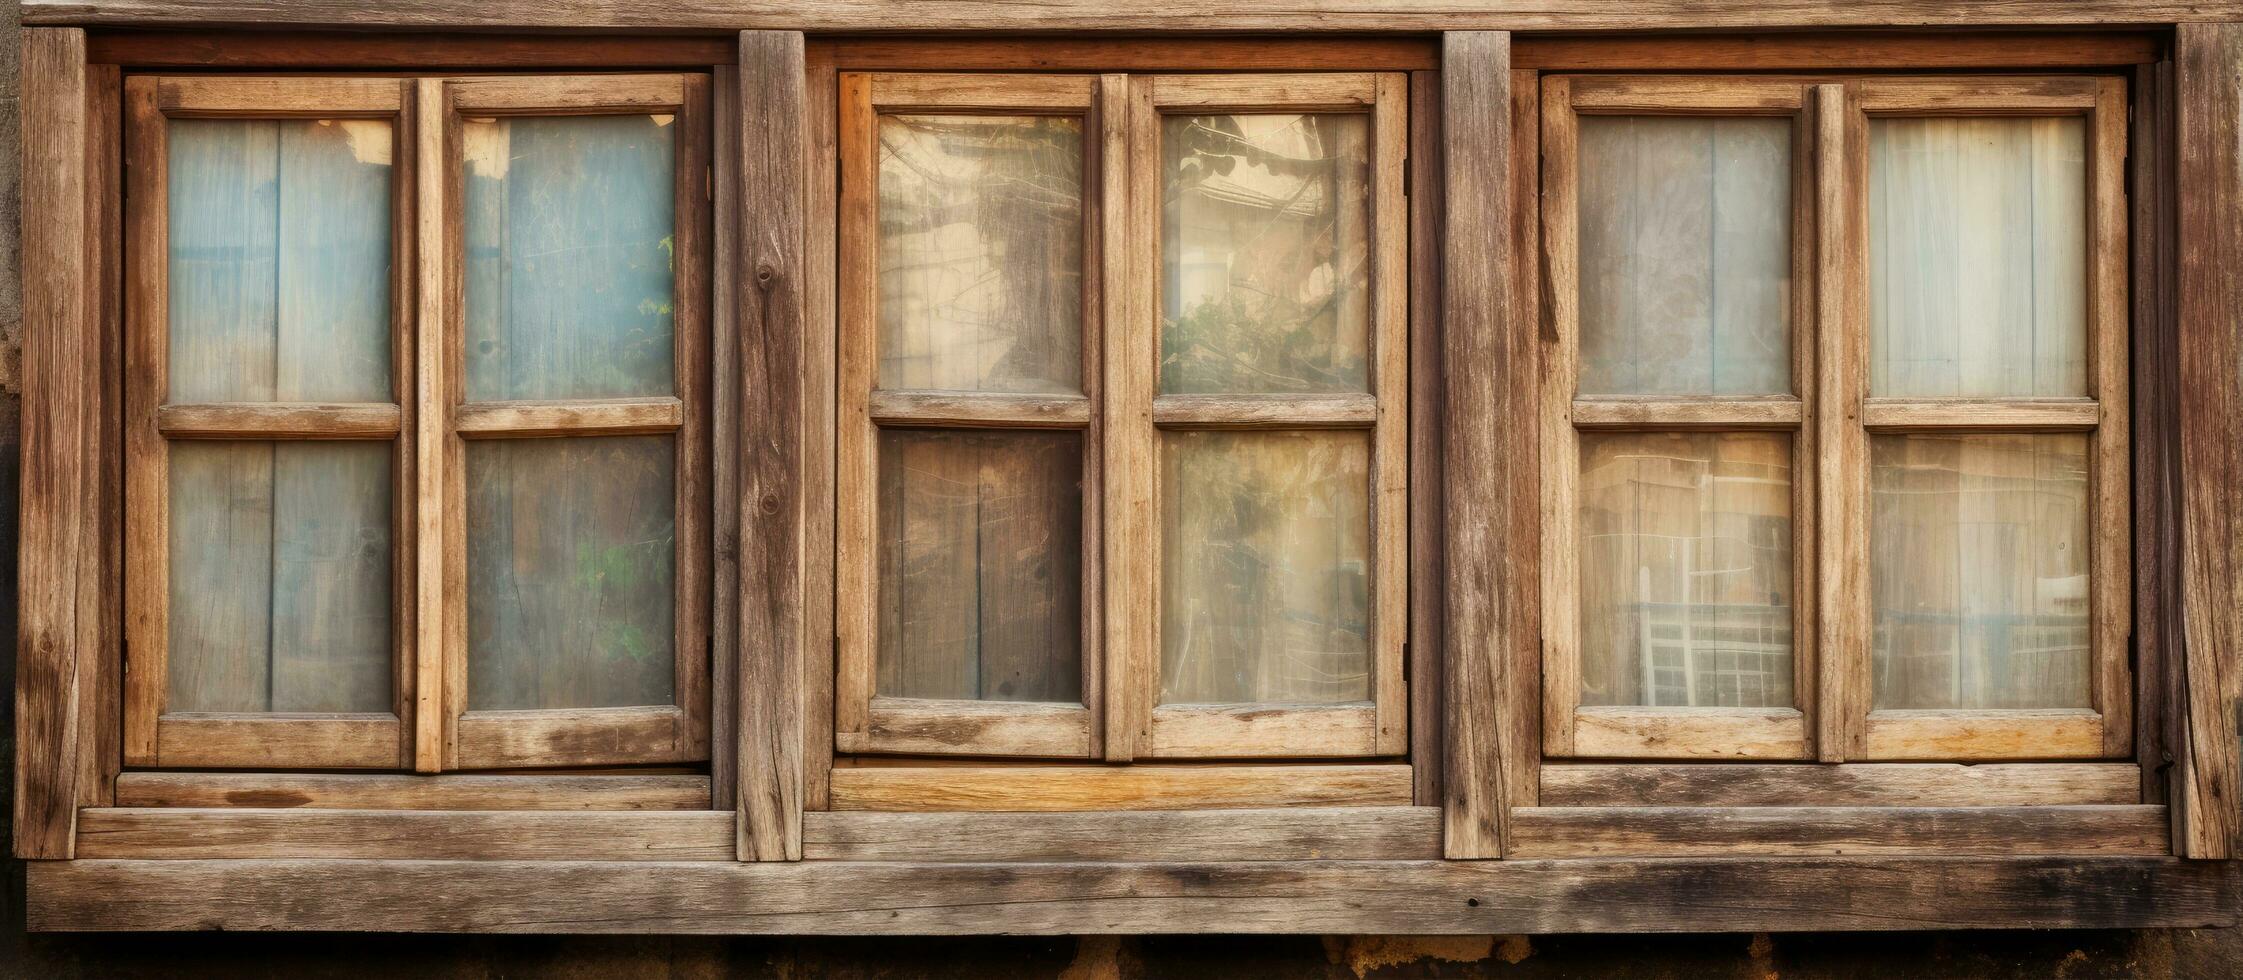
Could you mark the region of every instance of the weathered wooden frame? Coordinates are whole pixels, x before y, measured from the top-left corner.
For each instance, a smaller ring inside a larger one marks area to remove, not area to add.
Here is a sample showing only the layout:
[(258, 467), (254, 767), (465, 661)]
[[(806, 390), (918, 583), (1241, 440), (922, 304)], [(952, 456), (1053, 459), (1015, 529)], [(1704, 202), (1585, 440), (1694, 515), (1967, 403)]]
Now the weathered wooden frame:
[[(393, 79), (174, 77), (140, 75), (126, 80), (127, 226), (132, 253), (125, 300), (126, 428), (125, 642), (132, 652), (124, 680), (124, 764), (149, 767), (264, 766), (307, 768), (398, 768), (410, 760), (410, 734), (415, 716), (412, 540), (414, 323), (410, 284), (416, 260), (411, 225), (416, 205), (412, 142), (418, 130), (410, 96), (415, 83)], [(354, 405), (293, 403), (177, 404), (168, 397), (167, 130), (174, 118), (376, 118), (390, 123), (396, 153), (391, 175), (390, 402)], [(264, 441), (347, 439), (390, 442), (393, 506), (392, 702), (387, 713), (180, 713), (167, 711), (170, 443), (200, 438)]]
[[(839, 74), (839, 299), (836, 592), (834, 746), (841, 752), (1096, 758), (1102, 756), (1104, 696), (1100, 495), (1103, 446), (1103, 257), (1111, 250), (1118, 188), (1106, 186), (1103, 158), (1109, 151), (1101, 137), (1116, 97), (1097, 77), (848, 73)], [(1081, 394), (1052, 396), (882, 389), (878, 387), (877, 127), (879, 115), (890, 112), (1062, 116), (1081, 121), (1083, 144)], [(877, 695), (879, 508), (878, 439), (888, 426), (928, 431), (1055, 429), (1082, 433), (1081, 568), (1081, 690), (1078, 704), (896, 698)]]
[[(2138, 814), (2078, 813), (2107, 834), (2073, 828), (2052, 801), (2109, 808), (2133, 766), (2094, 767), (2061, 792), (1980, 767), (1938, 767), (1949, 789), (1910, 779), (1920, 810), (1880, 788), (1900, 766), (1835, 765), (1802, 811), (1719, 815), (1705, 798), (1600, 790), (1631, 852), (1701, 854), (1649, 862), (1613, 857), (1606, 837), (1548, 830), (1569, 815), (1511, 808), (1588, 809), (1565, 766), (1540, 766), (1534, 735), (1491, 713), (1502, 697), (1532, 700), (1536, 677), (1496, 625), (1533, 607), (1497, 550), (1460, 554), (1446, 589), (1449, 648), (1441, 809), (1326, 807), (1288, 821), (1254, 810), (1020, 814), (808, 812), (825, 804), (821, 613), (818, 496), (832, 478), (816, 449), (831, 395), (806, 368), (831, 355), (820, 208), (831, 209), (830, 126), (811, 93), (834, 78), (835, 48), (791, 33), (820, 11), (759, 12), (723, 5), (672, 14), (721, 28), (772, 27), (738, 37), (737, 292), (740, 334), (739, 631), (736, 815), (668, 862), (607, 862), (642, 842), (657, 856), (700, 814), (601, 845), (614, 820), (519, 821), (514, 813), (269, 816), (240, 802), (351, 801), (379, 809), (523, 801), (522, 781), (597, 777), (327, 776), (341, 787), (290, 786), (283, 776), (181, 774), (169, 789), (103, 775), (101, 689), (119, 675), (100, 623), (101, 549), (118, 522), (99, 505), (102, 467), (100, 345), (104, 160), (100, 102), (116, 71), (88, 61), (88, 37), (73, 28), (26, 30), (26, 220), (52, 230), (26, 249), (25, 563), (55, 574), (24, 576), (17, 853), (68, 859), (79, 819), (98, 832), (100, 860), (36, 862), (29, 871), (33, 928), (564, 930), (570, 894), (643, 894), (649, 914), (604, 927), (624, 931), (906, 932), (1147, 930), (1469, 932), (2229, 925), (2243, 884), (2231, 865), (2111, 855), (2152, 846)], [(1497, 28), (1445, 37), (1439, 71), (1412, 78), (1449, 91), (1438, 141), (1445, 165), (1412, 152), (1418, 207), (1428, 178), (1451, 174), (1444, 235), (1468, 261), (1417, 285), (1469, 300), (1436, 335), (1445, 350), (1532, 364), (1533, 290), (1509, 290), (1510, 269), (1534, 264), (1512, 234), (1513, 184), (1454, 178), (1526, 171), (1536, 67), (1818, 70), (1863, 50), (1862, 67), (2071, 69), (2148, 61), (2130, 35), (2071, 35), (2044, 54), (2024, 37), (1816, 34), (1760, 39), (1512, 38), (1499, 30), (1872, 25), (1887, 13), (1865, 7), (1769, 12), (1758, 5), (1599, 13), (1539, 4), (1402, 14), (1321, 0), (1314, 11), (1277, 13), (1202, 6), (1157, 24), (1111, 8), (947, 9), (928, 16), (967, 29), (1057, 29), (1100, 24), (1150, 30)], [(2217, 274), (2236, 252), (2234, 122), (2243, 31), (2188, 23), (2179, 31), (2177, 173), (2196, 184), (2179, 216), (2178, 375), (2196, 386), (2178, 421), (2181, 624), (2190, 642), (2168, 653), (2189, 710), (2174, 712), (2173, 847), (2192, 856), (2225, 857), (2233, 844), (2236, 751), (2228, 712), (2237, 678), (2233, 534), (2235, 359)], [(1445, 434), (1451, 485), (1443, 538), (1480, 546), (1533, 532), (1506, 494), (1518, 441), (1468, 425)], [(453, 40), (443, 56), (517, 68), (688, 68), (661, 40), (601, 63), (586, 41)], [(617, 15), (583, 5), (434, 10), (430, 0), (378, 12), (424, 28), (599, 29)], [(228, 17), (341, 28), (284, 6), (246, 15), (155, 0), (74, 9), (32, 0), (29, 19), (215, 26)], [(264, 58), (218, 34), (232, 67), (421, 68), (410, 44), (357, 37), (348, 56), (280, 43)], [(1792, 832), (1818, 822), (1871, 832), (1876, 858), (1706, 857), (1708, 841), (1743, 853), (1853, 839)], [(1448, 423), (1532, 405), (1492, 384), (1450, 385)], [(2035, 826), (2074, 842), (2072, 856), (1964, 856)], [(375, 827), (433, 834), (442, 864), (337, 837)], [(1428, 862), (1422, 834), (1440, 832), (1446, 858), (1502, 856), (1506, 826), (1519, 836), (1510, 857), (1574, 847), (1594, 856), (1564, 861)], [(684, 786), (581, 787), (585, 800), (691, 804), (691, 774)], [(1942, 8), (1935, 20), (1992, 25), (2050, 14), (1977, 3)], [(1097, 41), (1015, 43), (1008, 57), (1096, 58)], [(2218, 9), (2128, 7), (2128, 22), (2221, 17)], [(1795, 790), (1737, 783), (1753, 767), (1720, 766), (1739, 802)], [(229, 839), (312, 857), (225, 860)], [(995, 845), (948, 852), (897, 841), (978, 836)], [(830, 23), (874, 29), (883, 13), (841, 10)], [(179, 808), (148, 822), (111, 804)], [(2068, 7), (2058, 20), (2112, 19), (2110, 11)], [(1946, 830), (1910, 840), (1908, 828), (1935, 817)], [(803, 865), (726, 863), (726, 823), (738, 858)], [(1469, 96), (1512, 101), (1509, 120)], [(1750, 891), (1751, 909), (1705, 899)], [(1626, 828), (1677, 827), (1666, 839)]]
[[(440, 608), (441, 633), (423, 630), (423, 683), (441, 691), (440, 760), (428, 758), (430, 733), (422, 726), (416, 769), (600, 766), (700, 761), (709, 753), (710, 590), (708, 529), (710, 508), (706, 423), (710, 131), (706, 75), (536, 76), (422, 80), (421, 98), (432, 122), (417, 145), (425, 169), (442, 174), (434, 202), (423, 202), (421, 221), (438, 220), (439, 241), (423, 243), (438, 268), (424, 270), (420, 288), (442, 290), (421, 300), (441, 312), (422, 319), (418, 377), (436, 398), (424, 411), (422, 476), (417, 497), (424, 533), (432, 521), (439, 527), (441, 574), (421, 580), (421, 603)], [(653, 398), (524, 402), (472, 402), (464, 384), (464, 178), (460, 118), (617, 114), (675, 114), (674, 395)], [(675, 543), (674, 705), (655, 707), (474, 711), (468, 708), (465, 500), (465, 442), (476, 439), (519, 439), (669, 433), (675, 442)], [(420, 558), (425, 564), (430, 549), (424, 536)]]

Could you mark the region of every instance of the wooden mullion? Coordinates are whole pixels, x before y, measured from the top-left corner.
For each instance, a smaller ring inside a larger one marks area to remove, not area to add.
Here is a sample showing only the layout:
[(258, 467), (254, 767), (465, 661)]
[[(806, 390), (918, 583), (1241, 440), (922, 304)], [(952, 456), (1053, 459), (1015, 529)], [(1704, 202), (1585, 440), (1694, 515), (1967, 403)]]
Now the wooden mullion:
[(1441, 79), (1437, 71), (1416, 71), (1410, 75), (1411, 293), (1411, 415), (1410, 452), (1412, 490), (1410, 540), (1413, 555), (1410, 586), (1410, 747), (1417, 805), (1439, 807), (1445, 771), (1442, 675), (1445, 584), (1441, 490), (1443, 483), (1441, 430), (1446, 381), (1442, 366), (1441, 312), (1443, 260), (1443, 196)]
[(1814, 87), (1817, 236), (1816, 484), (1819, 490), (1817, 557), (1817, 649), (1820, 655), (1815, 744), (1818, 760), (1828, 763), (1860, 758), (1866, 753), (1866, 718), (1869, 709), (1868, 484), (1868, 438), (1862, 423), (1867, 361), (1866, 212), (1867, 133), (1855, 85), (1834, 83)]
[(708, 759), (711, 729), (712, 615), (712, 448), (708, 429), (710, 397), (711, 222), (713, 211), (713, 130), (708, 76), (688, 73), (680, 78), (683, 92), (676, 114), (673, 226), (673, 390), (683, 412), (675, 436), (673, 535), (676, 567), (673, 656), (673, 701), (684, 713), (683, 739), (694, 759)]
[(2088, 129), (2088, 277), (2090, 382), (2103, 413), (2091, 443), (2091, 576), (2091, 699), (2102, 716), (2105, 757), (2125, 757), (2133, 745), (2134, 676), (2131, 670), (2133, 611), (2131, 433), (2128, 225), (2127, 178), (2128, 109), (2125, 80), (2108, 77), (2093, 79), (2096, 98)]
[(133, 516), (125, 531), (126, 643), (133, 651), (124, 684), (124, 764), (155, 765), (159, 722), (168, 689), (169, 451), (156, 419), (168, 379), (168, 262), (147, 259), (168, 254), (168, 225), (164, 205), (168, 198), (168, 126), (157, 99), (157, 79), (140, 76), (126, 81), (126, 195), (135, 202), (126, 215), (126, 228), (136, 256), (126, 271), (125, 384), (125, 510)]
[(1581, 114), (1642, 114), (1704, 116), (1797, 115), (1803, 108), (1804, 90), (1799, 80), (1740, 77), (1641, 76), (1620, 75), (1614, 76), (1582, 76), (1570, 80), (1567, 97), (1572, 110)]
[(1578, 127), (1571, 93), (1573, 78), (1554, 76), (1541, 80), (1541, 245), (1547, 306), (1538, 334), (1542, 389), (1536, 417), (1540, 435), (1540, 502), (1544, 516), (1540, 551), (1542, 659), (1542, 746), (1545, 756), (1569, 756), (1574, 750), (1576, 710), (1580, 695), (1578, 587), (1576, 525), (1580, 439), (1571, 412), (1577, 397), (1579, 365)]
[(837, 150), (839, 158), (837, 295), (836, 528), (834, 653), (836, 664), (833, 728), (837, 737), (869, 731), (869, 703), (875, 688), (878, 603), (876, 597), (878, 451), (870, 404), (877, 377), (876, 343), (878, 290), (876, 238), (869, 233), (877, 219), (877, 116), (872, 100), (873, 75), (842, 72), (838, 78)]
[[(2167, 803), (2172, 797), (2167, 761), (2176, 759), (2186, 741), (2180, 734), (2188, 698), (2182, 685), (2179, 520), (2182, 491), (2178, 462), (2178, 340), (2175, 331), (2177, 257), (2174, 87), (2170, 60), (2141, 66), (2133, 76), (2130, 243), (2133, 251), (2132, 392), (2136, 603), (2133, 651), (2137, 692), (2135, 755), (2141, 773), (2142, 802)], [(2181, 807), (2173, 807), (2176, 842), (2183, 839)]]
[(1104, 323), (1103, 473), (1105, 622), (1107, 641), (1104, 648), (1104, 759), (1128, 763), (1149, 749), (1153, 707), (1157, 702), (1159, 622), (1157, 476), (1159, 438), (1151, 420), (1157, 372), (1157, 308), (1146, 292), (1159, 278), (1160, 181), (1160, 119), (1149, 77), (1106, 75), (1099, 80), (1102, 142), (1110, 151), (1103, 159), (1101, 186), (1105, 201), (1127, 203), (1102, 209), (1105, 260)]
[(447, 325), (458, 299), (450, 270), (456, 263), (448, 229), (460, 205), (448, 190), (455, 169), (446, 156), (453, 127), (442, 80), (424, 78), (411, 83), (414, 103), (415, 241), (418, 262), (415, 267), (414, 454), (414, 646), (413, 768), (423, 773), (444, 769), (452, 755), (448, 721), (453, 716), (450, 665), (456, 655), (446, 620), (461, 613), (445, 588), (451, 546), (445, 512), (457, 457), (450, 432), (454, 385)]
[[(835, 389), (837, 352), (839, 170), (837, 157), (839, 120), (838, 78), (830, 42), (805, 44), (805, 208), (801, 302), (803, 330), (799, 364), (801, 417), (799, 433), (803, 547), (796, 578), (800, 588), (801, 768), (802, 806), (810, 810), (826, 809), (834, 743), (836, 585), (837, 431)], [(732, 159), (732, 188), (739, 197), (737, 131), (717, 156)], [(737, 79), (730, 91), (734, 105), (723, 110), (736, 129), (740, 122)], [(736, 206), (732, 220), (737, 237), (746, 235)]]

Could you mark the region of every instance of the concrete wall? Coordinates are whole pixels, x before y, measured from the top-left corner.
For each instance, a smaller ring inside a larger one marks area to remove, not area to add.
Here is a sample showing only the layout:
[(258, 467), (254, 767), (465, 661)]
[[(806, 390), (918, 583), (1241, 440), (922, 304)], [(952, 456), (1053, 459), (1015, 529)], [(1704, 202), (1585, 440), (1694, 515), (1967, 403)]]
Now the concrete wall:
[[(2243, 929), (2161, 932), (1921, 933), (1854, 935), (1611, 937), (1173, 937), (1057, 939), (811, 939), (266, 936), (223, 934), (127, 936), (28, 936), (23, 930), (23, 863), (0, 859), (0, 978), (473, 976), (686, 977), (1046, 977), (1087, 980), (1179, 977), (1261, 978), (1465, 977), (1776, 978), (2243, 976)], [(15, 554), (20, 390), (18, 11), (12, 2), (0, 13), (0, 205), (0, 521), (0, 556)], [(0, 637), (0, 676), (13, 678), (16, 566), (0, 560)], [(0, 757), (13, 763), (13, 696), (0, 698)], [(0, 841), (7, 838), (12, 780), (0, 781)]]

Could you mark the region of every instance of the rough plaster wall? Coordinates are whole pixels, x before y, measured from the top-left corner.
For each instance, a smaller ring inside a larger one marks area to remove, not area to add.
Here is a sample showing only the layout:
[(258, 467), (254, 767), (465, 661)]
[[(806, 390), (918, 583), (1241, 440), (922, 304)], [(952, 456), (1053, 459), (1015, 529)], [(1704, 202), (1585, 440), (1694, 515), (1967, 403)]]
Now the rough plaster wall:
[[(23, 865), (0, 859), (0, 979), (93, 977), (488, 977), (515, 976), (711, 978), (716, 977), (1045, 977), (1075, 980), (1212, 977), (1236, 980), (1265, 977), (1351, 978), (1428, 976), (1455, 977), (1778, 978), (2243, 976), (2243, 928), (2213, 931), (1644, 937), (1176, 937), (1056, 939), (833, 940), (580, 937), (408, 937), (175, 935), (109, 937), (29, 936), (23, 932)], [(20, 349), (17, 65), (19, 10), (7, 2), (0, 17), (0, 251), (0, 557), (15, 550)], [(13, 678), (16, 564), (0, 559), (0, 637), (0, 677)], [(0, 697), (0, 759), (13, 760), (13, 697)], [(6, 838), (12, 780), (0, 780), (0, 842)]]

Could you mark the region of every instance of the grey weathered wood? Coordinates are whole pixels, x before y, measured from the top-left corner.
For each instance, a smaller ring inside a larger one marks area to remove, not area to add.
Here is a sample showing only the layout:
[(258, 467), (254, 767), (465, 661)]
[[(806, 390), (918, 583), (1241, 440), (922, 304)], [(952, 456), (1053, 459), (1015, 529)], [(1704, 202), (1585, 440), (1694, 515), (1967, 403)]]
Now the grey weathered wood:
[[(739, 144), (736, 68), (728, 64), (713, 67), (711, 88), (714, 147), (711, 178), (711, 280), (710, 335), (712, 556), (710, 768), (712, 809), (736, 809), (738, 674), (741, 646), (739, 610), (740, 522), (739, 389), (736, 291), (740, 288), (738, 155), (729, 149)], [(737, 56), (728, 44), (725, 59)]]
[(269, 861), (88, 861), (31, 865), (27, 923), (32, 930), (383, 930), (437, 932), (862, 934), (1160, 932), (1217, 933), (1480, 933), (2209, 927), (2235, 924), (2238, 865), (2162, 858), (1779, 859), (1450, 862), (1278, 862), (1211, 864), (972, 864)]
[(1527, 505), (1504, 492), (1508, 474), (1520, 462), (1507, 458), (1506, 387), (1501, 383), (1523, 352), (1509, 321), (1511, 284), (1509, 174), (1511, 162), (1509, 35), (1502, 32), (1451, 32), (1443, 42), (1446, 264), (1443, 282), (1443, 361), (1446, 375), (1443, 447), (1446, 580), (1445, 686), (1445, 855), (1451, 858), (1500, 858), (1505, 805), (1498, 713), (1508, 680), (1504, 638), (1525, 625), (1514, 602), (1523, 576), (1505, 568), (1512, 508)]
[(101, 638), (100, 420), (103, 413), (98, 309), (101, 242), (89, 222), (99, 217), (89, 170), (88, 79), (82, 30), (25, 30), (23, 40), (22, 219), (36, 233), (25, 238), (22, 258), (23, 407), (16, 694), (14, 848), (18, 858), (70, 858), (82, 750), (82, 692), (98, 668)]
[(839, 812), (806, 814), (804, 854), (806, 860), (983, 862), (1385, 860), (1423, 860), (1440, 858), (1440, 810), (1436, 807), (1353, 807), (1193, 811), (1185, 810), (1030, 814), (1022, 813), (901, 813)]
[(2180, 184), (2178, 312), (2180, 407), (2181, 515), (2180, 546), (2187, 724), (2175, 753), (2172, 803), (2179, 811), (2176, 839), (2179, 853), (2196, 859), (2232, 856), (2243, 821), (2243, 747), (2239, 747), (2236, 712), (2243, 689), (2243, 623), (2239, 623), (2239, 544), (2243, 544), (2243, 509), (2235, 506), (2235, 489), (2243, 480), (2243, 444), (2235, 436), (2243, 421), (2243, 390), (2238, 390), (2238, 341), (2235, 311), (2243, 305), (2243, 150), (2239, 150), (2238, 131), (2243, 124), (2243, 25), (2187, 26), (2178, 33), (2176, 54)]
[(2174, 140), (2176, 115), (2171, 61), (2139, 65), (2133, 75), (2130, 147), (2132, 166), (2130, 245), (2133, 251), (2132, 447), (2135, 478), (2134, 508), (2135, 756), (2139, 762), (2142, 802), (2166, 803), (2170, 788), (2164, 762), (2180, 743), (2187, 701), (2183, 675), (2180, 573), (2180, 502), (2182, 493), (2178, 443), (2177, 228), (2178, 191)]
[(738, 845), (741, 860), (800, 860), (803, 789), (803, 666), (806, 649), (824, 634), (803, 628), (798, 580), (804, 501), (797, 465), (801, 451), (800, 363), (806, 326), (802, 306), (806, 86), (804, 39), (800, 33), (751, 31), (740, 34), (737, 110), (740, 114), (736, 324), (739, 332), (740, 493), (739, 638), (738, 689), (721, 695), (737, 697)]
[(1515, 859), (1620, 856), (1666, 857), (1732, 855), (2003, 855), (2007, 854), (2162, 855), (2169, 849), (2167, 814), (2162, 806), (1938, 807), (1523, 807), (1512, 811), (1507, 856)]
[(358, 859), (477, 860), (731, 861), (736, 857), (730, 814), (705, 810), (654, 812), (536, 812), (282, 809), (98, 808), (82, 811), (79, 852), (82, 859), (338, 858)]
[(1446, 579), (1443, 552), (1445, 537), (1442, 508), (1443, 465), (1441, 417), (1445, 408), (1441, 311), (1445, 205), (1442, 180), (1441, 79), (1439, 71), (1415, 71), (1410, 76), (1410, 260), (1410, 536), (1410, 606), (1409, 675), (1420, 680), (1409, 687), (1410, 745), (1416, 803), (1439, 807), (1445, 770), (1442, 684), (1425, 682), (1444, 678), (1442, 648), (1445, 626)]
[(1671, 765), (1622, 763), (1553, 765), (1541, 767), (1540, 802), (1548, 806), (1726, 806), (1730, 807), (1891, 806), (1940, 807), (2081, 804), (2129, 804), (2141, 802), (2139, 767), (2129, 764), (2000, 764), (1733, 765), (1725, 764)]
[(498, 775), (308, 774), (227, 772), (128, 772), (117, 777), (115, 801), (119, 807), (249, 807), (275, 809), (526, 810), (711, 810), (711, 777), (700, 775)]
[(2243, 19), (2243, 6), (2229, 0), (2134, 0), (2130, 3), (2082, 4), (2059, 0), (1851, 0), (1695, 0), (1663, 3), (1563, 0), (1458, 0), (1413, 4), (1376, 0), (1301, 0), (1275, 5), (1247, 0), (1169, 0), (1123, 5), (1090, 0), (1048, 0), (1042, 3), (974, 2), (899, 5), (891, 0), (711, 0), (684, 6), (653, 0), (411, 0), (370, 8), (349, 0), (23, 0), (25, 24), (50, 24), (339, 27), (356, 29), (539, 28), (579, 31), (608, 29), (803, 30), (846, 32), (970, 30), (1021, 31), (1107, 30), (1364, 32), (1493, 29), (1524, 30), (1622, 30), (1877, 26), (1967, 26), (2201, 22)]

